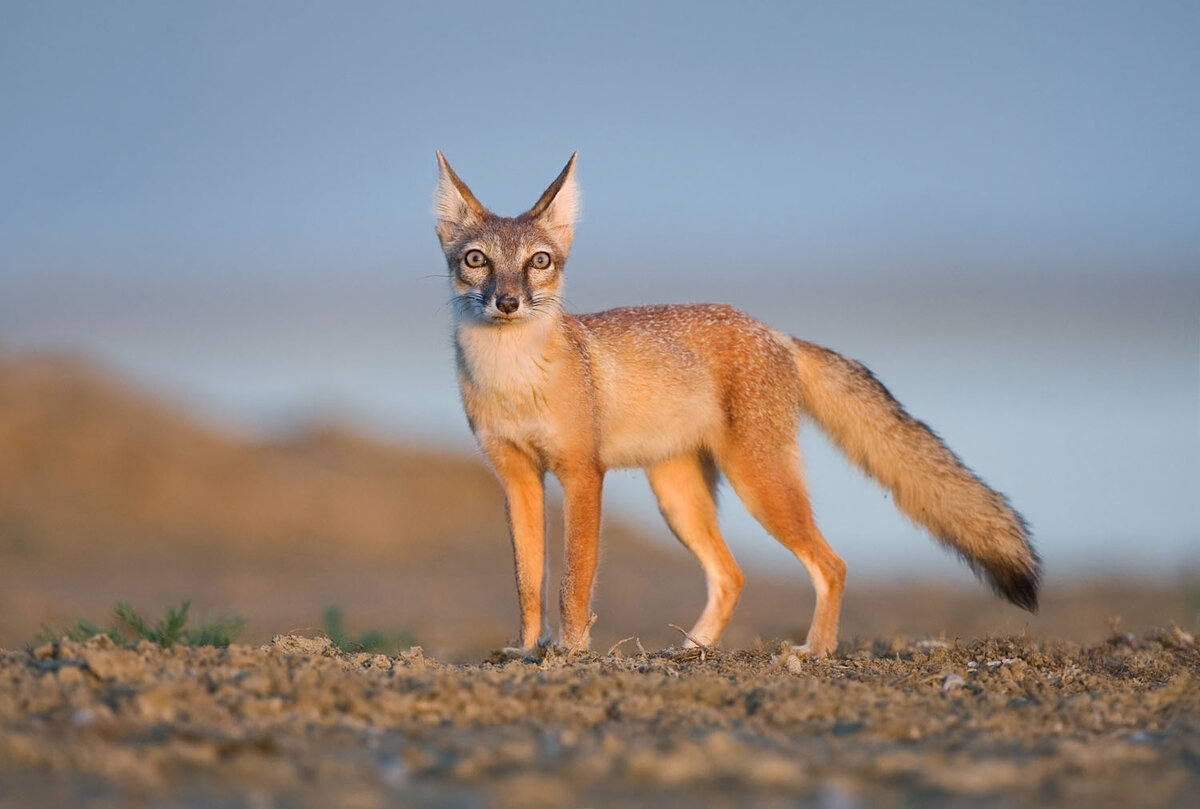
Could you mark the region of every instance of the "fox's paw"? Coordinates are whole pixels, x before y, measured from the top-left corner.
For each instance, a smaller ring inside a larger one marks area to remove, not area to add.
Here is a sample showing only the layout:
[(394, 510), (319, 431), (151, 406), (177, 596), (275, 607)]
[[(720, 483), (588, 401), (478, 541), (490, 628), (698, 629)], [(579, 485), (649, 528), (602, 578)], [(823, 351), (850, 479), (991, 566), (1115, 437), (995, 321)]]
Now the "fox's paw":
[(807, 643), (802, 645), (792, 645), (792, 653), (801, 658), (823, 658), (828, 656), (834, 651), (836, 644), (818, 644)]
[(515, 661), (536, 662), (544, 651), (539, 647), (529, 649), (513, 646), (506, 646), (491, 652), (484, 662), (495, 664), (502, 664)]

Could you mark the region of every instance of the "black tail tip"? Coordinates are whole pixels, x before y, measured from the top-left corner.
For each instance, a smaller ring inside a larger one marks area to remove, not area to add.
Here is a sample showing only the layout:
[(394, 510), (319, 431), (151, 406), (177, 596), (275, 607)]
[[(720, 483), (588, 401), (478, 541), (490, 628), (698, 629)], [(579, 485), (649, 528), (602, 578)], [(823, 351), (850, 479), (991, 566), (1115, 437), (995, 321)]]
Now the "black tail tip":
[(996, 593), (1016, 605), (1032, 613), (1038, 613), (1038, 593), (1041, 577), (1040, 562), (1035, 555), (1030, 566), (1016, 566), (990, 570), (990, 579)]

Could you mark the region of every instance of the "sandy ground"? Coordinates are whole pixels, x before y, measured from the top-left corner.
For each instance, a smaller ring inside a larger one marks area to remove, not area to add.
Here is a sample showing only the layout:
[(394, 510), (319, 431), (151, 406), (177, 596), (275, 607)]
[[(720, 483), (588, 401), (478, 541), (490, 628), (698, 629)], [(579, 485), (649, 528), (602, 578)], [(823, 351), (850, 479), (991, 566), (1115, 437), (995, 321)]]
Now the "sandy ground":
[(607, 655), (553, 651), (541, 657), (447, 667), (414, 649), (395, 657), (340, 653), (325, 640), (282, 635), (264, 647), (119, 649), (106, 640), (53, 643), (0, 656), (0, 806), (434, 806), (799, 806), (832, 807), (941, 805), (1185, 806), (1200, 792), (1200, 652), (1193, 637), (1176, 630), (1151, 637), (1118, 636), (1091, 647), (1013, 638), (953, 643), (880, 640), (861, 644), (825, 661), (802, 660), (776, 649), (641, 652), (629, 642)]

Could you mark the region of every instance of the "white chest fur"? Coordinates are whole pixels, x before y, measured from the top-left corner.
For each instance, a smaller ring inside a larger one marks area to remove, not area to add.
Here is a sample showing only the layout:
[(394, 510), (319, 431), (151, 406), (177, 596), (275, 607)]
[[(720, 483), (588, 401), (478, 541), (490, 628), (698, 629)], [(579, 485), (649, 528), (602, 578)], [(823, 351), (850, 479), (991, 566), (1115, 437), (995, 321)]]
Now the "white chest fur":
[(457, 329), (456, 337), (467, 377), (475, 387), (490, 394), (519, 399), (525, 399), (544, 389), (549, 382), (552, 362), (550, 356), (550, 329), (538, 320), (501, 327), (462, 323)]
[(521, 445), (544, 444), (549, 426), (547, 416), (547, 394), (556, 367), (553, 325), (538, 320), (499, 327), (474, 324), (460, 324), (455, 333), (460, 355), (464, 404), (481, 438), (487, 435), (505, 438)]

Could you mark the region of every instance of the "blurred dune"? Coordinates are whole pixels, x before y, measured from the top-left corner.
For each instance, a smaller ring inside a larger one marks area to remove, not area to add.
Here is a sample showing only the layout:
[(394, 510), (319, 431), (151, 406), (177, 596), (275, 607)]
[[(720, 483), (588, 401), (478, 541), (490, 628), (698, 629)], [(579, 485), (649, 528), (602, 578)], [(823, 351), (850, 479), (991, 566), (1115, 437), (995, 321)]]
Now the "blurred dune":
[(44, 357), (5, 362), (0, 397), (0, 449), (5, 457), (0, 473), (7, 536), (36, 536), (39, 552), (93, 553), (135, 550), (153, 541), (169, 546), (173, 553), (222, 551), (239, 557), (328, 551), (357, 555), (385, 548), (407, 560), (439, 552), (486, 524), (480, 513), (498, 507), (495, 487), (485, 469), (468, 459), (384, 448), (333, 428), (318, 428), (271, 442), (237, 440), (201, 426), (160, 403), (129, 392), (77, 360)]
[[(499, 486), (479, 459), (385, 444), (336, 426), (319, 426), (272, 439), (231, 436), (197, 423), (176, 407), (135, 391), (82, 359), (0, 353), (0, 647), (27, 643), (42, 625), (62, 627), (81, 617), (102, 622), (113, 603), (125, 598), (152, 615), (168, 604), (192, 597), (199, 612), (235, 612), (247, 618), (247, 641), (261, 641), (280, 631), (318, 630), (322, 608), (336, 604), (344, 610), (350, 629), (407, 629), (442, 659), (466, 659), (507, 642), (516, 623), (512, 566)], [(1052, 588), (1037, 619), (991, 598), (981, 586), (966, 592), (926, 582), (857, 582), (852, 569), (842, 635), (893, 632), (952, 636), (1036, 632), (1090, 638), (1107, 631), (1106, 617), (1121, 614), (1128, 628), (1195, 621), (1195, 588), (1185, 583), (1087, 582)], [(690, 625), (704, 601), (701, 571), (682, 549), (648, 541), (629, 525), (607, 521), (595, 609), (601, 617), (594, 634), (598, 648), (634, 634), (649, 646), (673, 644), (680, 638), (667, 624)], [(761, 637), (802, 637), (811, 607), (811, 589), (799, 567), (771, 575), (751, 571), (746, 594), (724, 641), (742, 647)], [(556, 564), (562, 515), (551, 506), (551, 557)]]

